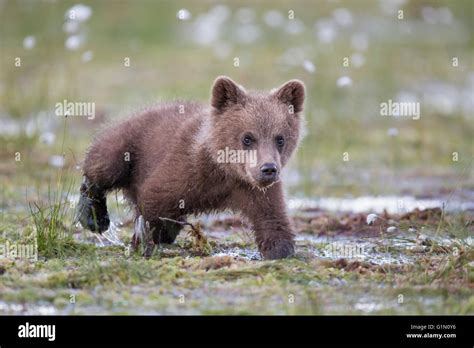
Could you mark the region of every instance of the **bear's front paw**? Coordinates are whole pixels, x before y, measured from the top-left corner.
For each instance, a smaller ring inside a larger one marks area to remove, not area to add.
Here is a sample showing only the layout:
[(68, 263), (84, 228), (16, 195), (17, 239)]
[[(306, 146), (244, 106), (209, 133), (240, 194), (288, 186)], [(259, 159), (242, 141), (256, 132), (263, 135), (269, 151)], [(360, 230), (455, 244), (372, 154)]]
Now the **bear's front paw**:
[(266, 242), (266, 246), (261, 249), (261, 253), (264, 258), (270, 260), (280, 259), (287, 258), (293, 256), (295, 252), (295, 248), (293, 240), (283, 239), (277, 239), (279, 240), (274, 240)]

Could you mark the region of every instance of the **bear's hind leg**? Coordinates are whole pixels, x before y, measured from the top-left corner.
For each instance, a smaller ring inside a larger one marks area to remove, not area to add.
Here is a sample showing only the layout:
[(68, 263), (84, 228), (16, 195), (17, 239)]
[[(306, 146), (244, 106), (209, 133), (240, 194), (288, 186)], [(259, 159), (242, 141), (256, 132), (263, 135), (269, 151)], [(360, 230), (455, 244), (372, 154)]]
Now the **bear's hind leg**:
[(85, 176), (82, 185), (81, 183), (80, 192), (80, 199), (77, 208), (75, 220), (81, 223), (82, 226), (92, 231), (101, 233), (107, 230), (110, 224), (110, 220), (108, 215), (105, 195), (96, 185), (91, 183)]
[(162, 243), (169, 244), (173, 243), (184, 226), (183, 225), (186, 221), (185, 216), (181, 216), (176, 220), (171, 219), (169, 220), (162, 220), (159, 224), (155, 230), (153, 234), (153, 238), (156, 244), (160, 244)]
[(95, 232), (101, 233), (108, 229), (110, 222), (107, 210), (106, 201), (106, 193), (115, 189), (127, 188), (131, 180), (131, 171), (133, 160), (133, 156), (129, 132), (127, 130), (129, 126), (125, 123), (115, 128), (109, 129), (96, 140), (89, 149), (83, 164), (84, 179), (80, 190), (81, 194), (76, 219), (83, 227)]
[(176, 222), (172, 221), (161, 221), (150, 224), (150, 221), (145, 221), (142, 215), (139, 215), (135, 221), (134, 234), (132, 238), (131, 244), (133, 251), (139, 251), (141, 244), (144, 248), (143, 254), (146, 258), (152, 255), (155, 245), (159, 245), (163, 243), (170, 244), (174, 242), (177, 236), (183, 227), (182, 222), (186, 222), (184, 216), (180, 217)]

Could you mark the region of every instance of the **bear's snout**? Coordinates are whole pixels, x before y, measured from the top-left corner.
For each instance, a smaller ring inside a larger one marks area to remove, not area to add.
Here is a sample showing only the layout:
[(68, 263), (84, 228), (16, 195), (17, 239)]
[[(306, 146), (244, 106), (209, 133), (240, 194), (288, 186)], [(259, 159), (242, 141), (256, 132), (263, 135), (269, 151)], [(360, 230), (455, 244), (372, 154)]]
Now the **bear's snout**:
[(264, 163), (260, 168), (259, 178), (259, 182), (262, 184), (267, 185), (272, 183), (278, 180), (279, 172), (278, 166), (274, 163)]

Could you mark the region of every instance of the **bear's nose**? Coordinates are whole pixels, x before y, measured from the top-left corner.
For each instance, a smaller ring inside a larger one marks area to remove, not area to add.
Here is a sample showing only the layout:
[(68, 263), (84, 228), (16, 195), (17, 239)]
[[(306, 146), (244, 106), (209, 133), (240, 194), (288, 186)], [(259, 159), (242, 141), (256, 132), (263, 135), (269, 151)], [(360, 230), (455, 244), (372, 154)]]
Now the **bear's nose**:
[(278, 170), (276, 164), (272, 163), (264, 163), (260, 168), (262, 175), (262, 176), (264, 180), (273, 180), (276, 178)]

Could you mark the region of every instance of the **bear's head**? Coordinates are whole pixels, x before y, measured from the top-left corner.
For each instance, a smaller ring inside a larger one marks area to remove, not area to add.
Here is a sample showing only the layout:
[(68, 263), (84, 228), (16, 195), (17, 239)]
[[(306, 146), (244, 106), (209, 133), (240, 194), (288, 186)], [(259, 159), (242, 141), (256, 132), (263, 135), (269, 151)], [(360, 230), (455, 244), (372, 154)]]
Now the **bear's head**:
[(219, 77), (215, 80), (212, 90), (211, 102), (212, 110), (211, 119), (212, 125), (209, 129), (210, 148), (212, 155), (226, 173), (248, 183), (254, 187), (263, 189), (279, 181), (281, 169), (285, 166), (298, 144), (301, 131), (303, 105), (305, 96), (305, 86), (300, 80), (292, 80), (269, 92), (246, 91), (228, 77)]

